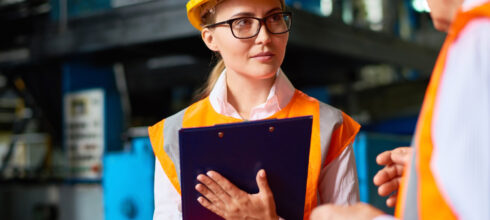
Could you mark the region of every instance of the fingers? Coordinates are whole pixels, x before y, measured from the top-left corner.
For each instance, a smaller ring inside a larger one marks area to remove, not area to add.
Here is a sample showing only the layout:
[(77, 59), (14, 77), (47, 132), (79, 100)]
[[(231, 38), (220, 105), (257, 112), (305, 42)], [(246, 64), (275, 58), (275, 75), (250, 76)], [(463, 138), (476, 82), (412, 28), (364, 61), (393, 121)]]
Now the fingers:
[(386, 151), (380, 154), (376, 157), (376, 161), (378, 165), (388, 165), (392, 163), (406, 164), (409, 161), (412, 151), (411, 147), (399, 147), (392, 150)]
[(197, 184), (195, 188), (199, 193), (200, 193), (208, 200), (213, 204), (218, 205), (223, 203), (223, 201), (210, 190), (209, 189), (209, 188), (202, 184)]
[(256, 179), (257, 184), (259, 189), (259, 193), (254, 195), (256, 197), (260, 199), (265, 206), (263, 209), (265, 209), (268, 217), (267, 219), (278, 219), (275, 203), (274, 197), (272, 191), (269, 186), (265, 170), (263, 169), (262, 169), (257, 172)]
[(408, 163), (412, 154), (412, 148), (408, 147), (400, 147), (393, 150), (393, 151), (391, 155), (391, 159), (393, 162), (394, 163), (404, 165)]
[(259, 193), (267, 192), (270, 191), (266, 177), (266, 174), (264, 170), (262, 169), (258, 171), (256, 177), (256, 181), (259, 189)]
[(269, 197), (272, 197), (272, 191), (271, 191), (266, 177), (266, 173), (264, 169), (262, 169), (258, 171), (256, 178), (257, 184), (259, 189), (259, 193), (265, 195)]
[(197, 199), (200, 204), (204, 207), (216, 214), (222, 217), (223, 218), (225, 218), (224, 213), (209, 201), (205, 198), (204, 197), (200, 197)]
[(387, 196), (391, 194), (393, 192), (397, 190), (398, 190), (400, 184), (401, 178), (396, 178), (382, 185), (378, 188), (378, 194), (381, 196)]
[(260, 170), (257, 174), (256, 179), (259, 190), (259, 193), (251, 195), (241, 190), (220, 174), (214, 171), (207, 172), (207, 175), (200, 174), (197, 178), (201, 183), (196, 185), (196, 190), (203, 195), (197, 200), (202, 206), (226, 219), (225, 217), (231, 218), (243, 216), (253, 217), (255, 219), (277, 219), (277, 217), (274, 200), (273, 196), (268, 184), (265, 172), (264, 170)]
[(210, 171), (206, 174), (210, 177), (229, 195), (234, 198), (238, 198), (241, 197), (246, 196), (246, 193), (237, 187), (227, 179), (217, 172), (214, 171)]
[(378, 172), (374, 177), (373, 179), (373, 183), (377, 186), (379, 186), (391, 180), (396, 177), (401, 177), (403, 173), (404, 167), (403, 165), (393, 164), (391, 165), (385, 166), (384, 168), (379, 171)]
[[(409, 162), (412, 151), (411, 147), (399, 147), (395, 149), (390, 151), (386, 151), (377, 156), (377, 163), (381, 165), (385, 165), (386, 166), (382, 169), (374, 176), (373, 181), (376, 186), (379, 186), (378, 191), (379, 196), (386, 196), (397, 190), (398, 190), (401, 179), (404, 169), (405, 165)], [(396, 197), (391, 197), (387, 199), (387, 205), (396, 204)]]
[(380, 154), (376, 157), (376, 161), (378, 165), (387, 165), (392, 163), (391, 156), (392, 150), (388, 150), (390, 151), (385, 151)]
[[(212, 202), (214, 203), (215, 197), (220, 200), (226, 203), (230, 201), (229, 195), (223, 190), (221, 186), (212, 179), (206, 175), (200, 174), (197, 178), (202, 184), (203, 185), (200, 184), (196, 185), (196, 190), (199, 190), (198, 191)], [(206, 187), (199, 187), (200, 185)]]
[(398, 191), (397, 191), (386, 200), (386, 205), (389, 207), (395, 207), (397, 199)]

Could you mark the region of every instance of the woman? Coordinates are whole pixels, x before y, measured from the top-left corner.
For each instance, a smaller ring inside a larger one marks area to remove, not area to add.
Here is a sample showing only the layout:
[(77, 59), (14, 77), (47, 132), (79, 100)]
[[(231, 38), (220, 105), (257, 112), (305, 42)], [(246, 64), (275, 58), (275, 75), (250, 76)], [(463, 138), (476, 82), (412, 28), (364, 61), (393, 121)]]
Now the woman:
[[(295, 89), (280, 68), (284, 58), (291, 22), (291, 14), (285, 11), (284, 0), (190, 0), (187, 5), (188, 17), (193, 26), (200, 30), (202, 38), (207, 47), (222, 58), (213, 70), (201, 100), (178, 113), (149, 128), (150, 139), (157, 158), (155, 168), (155, 208), (154, 219), (181, 219), (180, 204), (178, 133), (179, 128), (209, 126), (219, 124), (274, 118), (283, 118), (313, 115), (313, 122), (304, 216), (308, 219), (312, 209), (319, 203), (349, 204), (357, 202), (359, 198), (357, 177), (352, 143), (360, 127), (355, 121), (340, 111), (316, 100)], [(257, 183), (261, 192), (257, 194), (248, 194), (236, 187), (218, 173), (212, 171), (197, 177), (200, 182), (195, 188), (204, 196), (197, 200), (205, 207), (226, 219), (278, 219), (272, 193), (268, 187), (265, 170), (257, 173)]]

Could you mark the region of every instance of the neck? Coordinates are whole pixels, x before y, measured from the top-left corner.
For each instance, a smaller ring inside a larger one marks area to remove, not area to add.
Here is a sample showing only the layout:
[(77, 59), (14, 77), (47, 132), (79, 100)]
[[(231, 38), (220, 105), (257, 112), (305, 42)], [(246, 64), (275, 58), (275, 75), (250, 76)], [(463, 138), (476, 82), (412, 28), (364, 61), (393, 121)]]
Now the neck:
[(249, 117), (250, 111), (256, 106), (262, 104), (266, 101), (276, 77), (274, 76), (269, 78), (261, 79), (256, 79), (232, 72), (231, 70), (227, 70), (226, 78), (227, 88), (227, 100), (238, 112), (246, 121)]

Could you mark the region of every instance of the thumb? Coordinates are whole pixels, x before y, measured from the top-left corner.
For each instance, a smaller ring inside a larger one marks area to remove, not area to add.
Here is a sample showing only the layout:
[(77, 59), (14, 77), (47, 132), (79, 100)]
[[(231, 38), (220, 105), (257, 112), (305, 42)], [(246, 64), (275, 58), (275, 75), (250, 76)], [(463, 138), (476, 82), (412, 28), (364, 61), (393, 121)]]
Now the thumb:
[(266, 175), (266, 173), (264, 169), (262, 169), (258, 171), (256, 178), (257, 184), (259, 189), (259, 193), (264, 193), (267, 195), (268, 195), (272, 194), (271, 190), (270, 190)]

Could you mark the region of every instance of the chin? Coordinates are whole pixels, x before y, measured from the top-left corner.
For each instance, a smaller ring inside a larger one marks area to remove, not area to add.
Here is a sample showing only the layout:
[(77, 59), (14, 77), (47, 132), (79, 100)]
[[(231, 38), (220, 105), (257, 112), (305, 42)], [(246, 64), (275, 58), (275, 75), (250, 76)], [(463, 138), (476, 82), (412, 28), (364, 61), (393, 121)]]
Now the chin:
[(254, 78), (261, 79), (267, 79), (271, 78), (275, 76), (279, 68), (280, 67), (270, 67), (266, 68), (255, 68), (250, 71), (251, 75), (253, 75)]
[(434, 25), (435, 29), (439, 30), (437, 31), (447, 32), (450, 26), (450, 22), (445, 19), (435, 19), (434, 21)]

